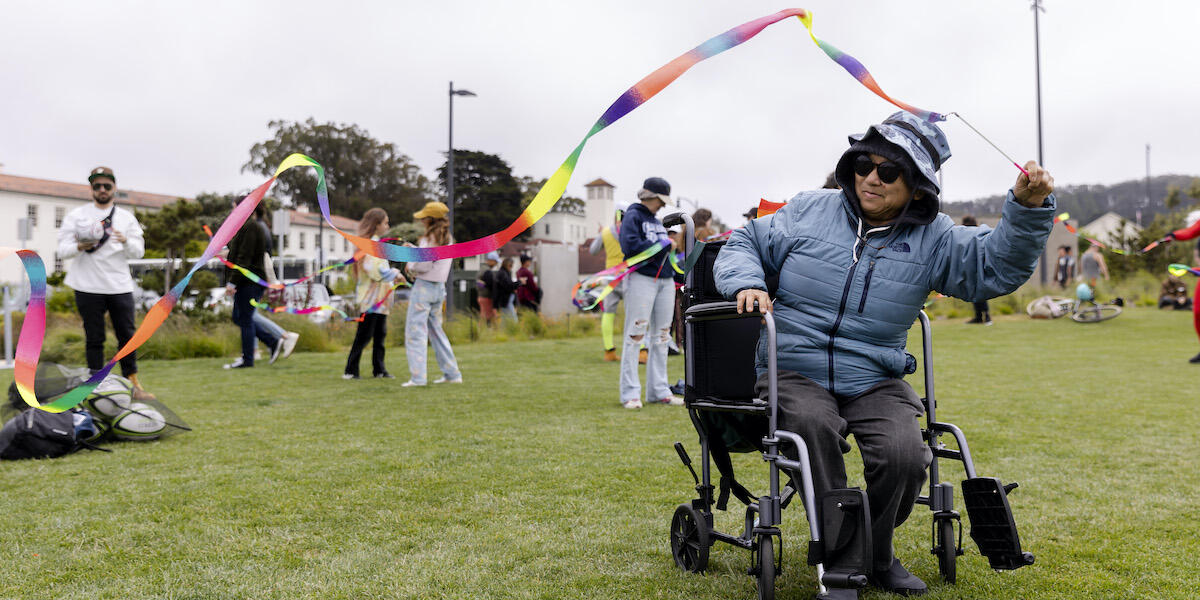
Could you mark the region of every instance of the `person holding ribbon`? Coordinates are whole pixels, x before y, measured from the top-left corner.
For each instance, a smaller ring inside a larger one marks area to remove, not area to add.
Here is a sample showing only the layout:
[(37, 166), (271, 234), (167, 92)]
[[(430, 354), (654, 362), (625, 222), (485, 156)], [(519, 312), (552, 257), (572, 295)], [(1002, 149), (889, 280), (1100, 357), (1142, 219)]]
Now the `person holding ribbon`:
[(645, 180), (637, 195), (639, 202), (631, 205), (625, 213), (620, 228), (619, 241), (626, 260), (657, 246), (661, 248), (659, 252), (638, 264), (625, 280), (625, 311), (623, 352), (621, 358), (619, 399), (625, 408), (636, 409), (642, 407), (642, 391), (638, 376), (638, 348), (644, 341), (647, 347), (646, 388), (645, 393), (646, 403), (657, 403), (679, 406), (683, 405), (683, 399), (673, 394), (669, 387), (667, 371), (667, 346), (671, 339), (670, 329), (675, 301), (674, 269), (668, 264), (671, 246), (666, 230), (655, 215), (671, 202), (670, 185), (664, 178), (651, 177)]
[[(57, 234), (57, 257), (70, 260), (64, 283), (75, 291), (75, 300), (85, 331), (85, 351), (88, 368), (95, 372), (104, 367), (105, 315), (109, 316), (119, 346), (123, 347), (134, 334), (135, 325), (133, 292), (136, 288), (127, 261), (143, 257), (145, 248), (142, 228), (133, 213), (115, 205), (116, 183), (114, 172), (108, 167), (95, 167), (88, 176), (93, 202), (73, 209), (64, 216)], [(120, 359), (121, 372), (134, 386), (136, 395), (145, 393), (139, 377), (135, 351)]]
[[(445, 283), (450, 274), (451, 258), (426, 262), (411, 262), (406, 265), (407, 272), (416, 277), (409, 298), (405, 331), (405, 345), (411, 379), (404, 383), (402, 387), (425, 386), (427, 374), (427, 346), (432, 343), (438, 365), (443, 376), (432, 383), (463, 383), (463, 377), (458, 367), (456, 359), (442, 325), (446, 292)], [(447, 218), (450, 209), (445, 203), (433, 201), (427, 204), (413, 216), (424, 224), (425, 232), (418, 241), (418, 246), (424, 248), (448, 245), (453, 243)]]
[[(605, 255), (605, 269), (612, 269), (624, 260), (624, 253), (618, 238), (622, 219), (627, 208), (627, 203), (621, 202), (615, 206), (614, 222), (609, 226), (603, 227), (599, 235), (594, 239), (589, 248), (589, 253), (595, 255), (603, 251)], [(615, 350), (614, 335), (615, 316), (623, 295), (623, 282), (614, 288), (602, 301), (601, 332), (604, 349), (604, 362), (614, 362), (619, 360)]]
[[(391, 267), (388, 260), (365, 254), (353, 265), (356, 278), (356, 300), (360, 319), (343, 374), (343, 379), (360, 379), (359, 362), (368, 340), (372, 340), (372, 373), (375, 378), (395, 378), (386, 370), (385, 355), (386, 320), (390, 310), (390, 295), (393, 289), (392, 284), (400, 275), (399, 270)], [(377, 241), (390, 227), (388, 215), (382, 208), (376, 207), (366, 211), (359, 223), (357, 235)]]
[[(285, 339), (257, 325), (254, 318), (256, 309), (254, 303), (261, 299), (265, 291), (264, 287), (237, 269), (226, 267), (227, 278), (226, 293), (233, 296), (232, 321), (240, 327), (242, 356), (225, 365), (224, 369), (254, 368), (256, 338), (272, 349), (271, 363), (275, 361), (282, 350)], [(265, 257), (271, 244), (270, 237), (265, 228), (254, 217), (246, 221), (230, 241), (226, 258), (229, 263), (245, 269), (261, 280), (266, 280)], [(256, 218), (261, 218), (266, 210), (261, 203), (254, 208)]]
[[(905, 351), (908, 331), (932, 289), (973, 303), (1015, 291), (1031, 275), (1051, 230), (1055, 209), (1052, 176), (1033, 161), (1028, 161), (1007, 196), (997, 228), (956, 226), (940, 209), (937, 171), (951, 155), (948, 143), (940, 128), (907, 112), (899, 112), (851, 139), (834, 172), (841, 189), (801, 192), (776, 213), (753, 220), (733, 233), (713, 267), (719, 291), (743, 310), (774, 311), (777, 333), (779, 428), (800, 434), (808, 446), (817, 494), (847, 485), (843, 454), (851, 450), (846, 438), (853, 433), (863, 458), (872, 525), (873, 567), (869, 583), (890, 592), (913, 595), (927, 591), (925, 583), (907, 571), (893, 553), (893, 530), (907, 518), (921, 490), (931, 456), (918, 423), (923, 404), (903, 377), (916, 371), (916, 359)], [(767, 395), (766, 349), (759, 346), (757, 394)], [(831, 590), (831, 598), (856, 598), (857, 590)], [(777, 275), (777, 290), (768, 289), (767, 280)]]

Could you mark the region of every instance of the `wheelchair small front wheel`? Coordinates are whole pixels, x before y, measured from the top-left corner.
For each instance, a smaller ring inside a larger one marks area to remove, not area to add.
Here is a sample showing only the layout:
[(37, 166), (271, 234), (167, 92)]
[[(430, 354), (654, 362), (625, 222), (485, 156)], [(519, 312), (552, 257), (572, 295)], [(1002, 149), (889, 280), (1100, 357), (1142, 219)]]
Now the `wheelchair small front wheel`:
[(769, 535), (760, 535), (756, 546), (757, 596), (759, 600), (774, 600), (775, 594), (776, 562), (776, 558), (773, 548), (773, 537)]
[(935, 545), (934, 552), (937, 556), (939, 571), (944, 581), (952, 584), (956, 582), (956, 561), (958, 553), (955, 520), (938, 518), (935, 522)]
[(681, 504), (676, 510), (672, 519), (670, 533), (672, 554), (677, 566), (685, 571), (695, 573), (703, 572), (707, 566), (711, 542), (707, 522), (702, 513), (688, 504)]

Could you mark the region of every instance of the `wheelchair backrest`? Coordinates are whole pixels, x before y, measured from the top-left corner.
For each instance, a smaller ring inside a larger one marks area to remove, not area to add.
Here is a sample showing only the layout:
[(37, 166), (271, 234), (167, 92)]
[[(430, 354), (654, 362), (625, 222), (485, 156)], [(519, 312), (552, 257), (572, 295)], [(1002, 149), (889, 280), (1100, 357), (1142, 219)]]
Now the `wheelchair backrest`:
[(720, 320), (689, 320), (687, 324), (687, 358), (692, 364), (692, 378), (686, 390), (687, 399), (706, 398), (727, 401), (750, 401), (755, 398), (754, 387), (756, 381), (755, 358), (761, 324), (759, 318), (736, 318)]
[[(684, 297), (684, 309), (693, 305), (726, 300), (717, 289), (714, 273), (714, 267), (718, 254), (726, 243), (725, 239), (720, 241), (706, 243), (688, 276), (687, 292)], [(766, 278), (767, 291), (773, 298), (778, 285), (778, 276), (770, 276)]]
[(688, 284), (684, 300), (684, 309), (692, 305), (725, 300), (717, 290), (713, 273), (713, 268), (718, 254), (725, 244), (724, 240), (706, 243), (688, 276)]

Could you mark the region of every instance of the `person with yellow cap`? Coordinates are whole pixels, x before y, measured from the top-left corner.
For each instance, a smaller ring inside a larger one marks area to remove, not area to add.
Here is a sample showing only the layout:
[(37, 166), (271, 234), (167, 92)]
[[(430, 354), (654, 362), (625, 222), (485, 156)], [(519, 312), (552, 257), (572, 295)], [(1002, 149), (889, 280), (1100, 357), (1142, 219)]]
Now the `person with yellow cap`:
[[(446, 292), (445, 283), (450, 274), (451, 258), (434, 261), (407, 263), (406, 271), (415, 277), (409, 299), (405, 329), (405, 344), (411, 379), (404, 383), (402, 387), (425, 386), (427, 382), (427, 345), (432, 344), (442, 377), (432, 383), (463, 383), (463, 377), (458, 367), (456, 359), (442, 325)], [(428, 203), (413, 216), (424, 224), (425, 232), (418, 242), (418, 247), (435, 247), (453, 244), (447, 216), (449, 209), (446, 204), (437, 201)]]

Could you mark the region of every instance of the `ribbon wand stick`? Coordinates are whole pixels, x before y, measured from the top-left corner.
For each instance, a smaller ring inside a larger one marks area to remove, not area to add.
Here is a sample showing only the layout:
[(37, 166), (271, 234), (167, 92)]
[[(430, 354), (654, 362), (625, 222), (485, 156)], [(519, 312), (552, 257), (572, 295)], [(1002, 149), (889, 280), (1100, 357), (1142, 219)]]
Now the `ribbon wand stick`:
[(1028, 177), (1029, 173), (995, 144), (956, 112), (947, 113), (956, 117), (971, 129), (998, 152), (1011, 162), (1012, 164)]

